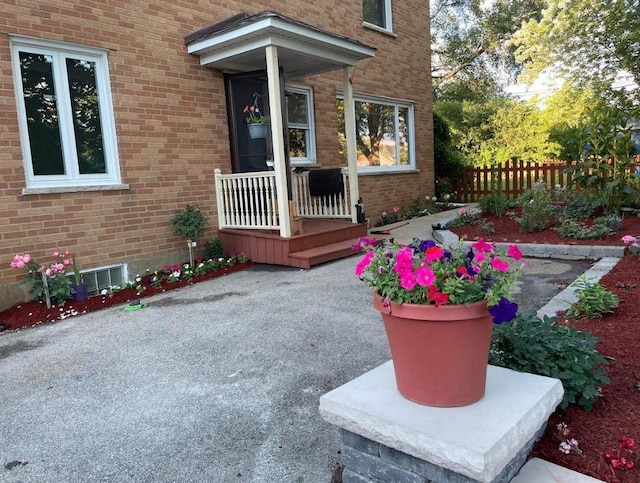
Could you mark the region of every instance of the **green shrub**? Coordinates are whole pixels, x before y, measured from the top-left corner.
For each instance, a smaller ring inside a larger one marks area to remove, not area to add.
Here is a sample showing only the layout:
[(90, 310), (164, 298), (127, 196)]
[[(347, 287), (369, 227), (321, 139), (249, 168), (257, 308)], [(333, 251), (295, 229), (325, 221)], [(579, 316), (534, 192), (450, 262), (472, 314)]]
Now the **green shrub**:
[(220, 239), (216, 237), (214, 239), (206, 241), (205, 246), (205, 258), (208, 259), (218, 260), (220, 258), (224, 258), (224, 252), (222, 243)]
[(586, 411), (590, 411), (594, 402), (601, 394), (599, 385), (609, 383), (609, 378), (605, 376), (603, 367), (608, 361), (595, 349), (598, 339), (588, 332), (579, 331), (574, 328), (555, 324), (556, 318), (538, 319), (534, 313), (520, 315), (510, 323), (494, 326), (493, 338), (489, 363), (522, 372), (526, 372), (561, 379), (565, 392), (560, 408), (565, 409), (570, 404), (577, 404)]
[(573, 318), (579, 318), (584, 317), (592, 319), (599, 318), (608, 313), (613, 313), (619, 304), (619, 297), (598, 283), (590, 283), (587, 279), (587, 277), (583, 275), (572, 284), (575, 288), (575, 293), (579, 301), (566, 311), (565, 316)]
[(551, 194), (543, 182), (536, 182), (532, 189), (526, 191), (518, 198), (517, 203), (522, 208), (522, 215), (518, 220), (522, 231), (527, 232), (543, 231), (553, 225), (553, 208)]
[(614, 214), (596, 218), (591, 226), (577, 220), (568, 218), (560, 218), (557, 225), (554, 229), (563, 237), (579, 239), (592, 239), (601, 238), (616, 232), (620, 230), (622, 225), (622, 219), (617, 215), (612, 215)]
[(460, 211), (458, 216), (446, 224), (447, 228), (458, 228), (475, 224), (482, 222), (482, 214), (478, 212), (473, 212), (463, 211), (461, 214)]
[(483, 212), (491, 214), (498, 216), (502, 216), (505, 210), (511, 207), (511, 203), (508, 199), (504, 193), (499, 191), (487, 195), (483, 195), (478, 201), (479, 205)]
[(561, 218), (576, 219), (585, 219), (590, 217), (594, 211), (594, 207), (584, 194), (572, 192), (567, 192), (564, 197), (564, 205), (561, 210), (560, 216)]

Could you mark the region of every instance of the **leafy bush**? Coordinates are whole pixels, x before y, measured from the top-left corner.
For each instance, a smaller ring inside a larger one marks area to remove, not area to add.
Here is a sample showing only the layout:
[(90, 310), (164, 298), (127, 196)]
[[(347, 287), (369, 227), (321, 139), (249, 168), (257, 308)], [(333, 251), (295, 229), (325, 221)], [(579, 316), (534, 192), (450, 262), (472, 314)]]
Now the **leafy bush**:
[(564, 198), (564, 205), (562, 208), (560, 215), (561, 218), (578, 219), (585, 219), (590, 217), (594, 211), (594, 207), (584, 194), (572, 192), (567, 192)]
[(489, 363), (519, 371), (557, 378), (561, 380), (565, 391), (563, 400), (560, 406), (563, 410), (570, 404), (577, 404), (586, 411), (590, 411), (594, 402), (601, 395), (599, 385), (609, 383), (609, 378), (605, 376), (603, 367), (608, 361), (595, 349), (598, 339), (588, 332), (579, 331), (574, 328), (555, 324), (556, 318), (539, 319), (532, 313), (519, 316), (510, 323), (494, 327)]
[(579, 300), (571, 308), (566, 311), (565, 316), (573, 318), (579, 318), (584, 317), (592, 319), (599, 318), (608, 313), (613, 313), (619, 304), (619, 297), (608, 290), (598, 283), (590, 283), (587, 279), (587, 277), (583, 275), (572, 284), (575, 288), (575, 293)]
[(222, 243), (220, 239), (216, 237), (215, 239), (209, 240), (205, 243), (205, 258), (210, 259), (217, 260), (224, 257), (224, 252)]
[(483, 195), (478, 202), (483, 212), (484, 212), (498, 216), (502, 216), (502, 215), (506, 209), (510, 208), (512, 204), (503, 192), (499, 191), (487, 195)]
[(536, 182), (532, 189), (526, 191), (518, 198), (517, 203), (522, 209), (522, 214), (520, 219), (518, 219), (522, 231), (527, 232), (543, 231), (553, 225), (553, 208), (551, 194), (543, 182)]
[(482, 222), (482, 214), (478, 212), (470, 212), (462, 209), (458, 211), (458, 216), (446, 224), (447, 228), (458, 228), (475, 224)]
[(202, 214), (199, 207), (197, 206), (187, 204), (184, 210), (174, 210), (174, 216), (170, 222), (174, 229), (176, 235), (184, 236), (188, 240), (195, 240), (203, 235), (205, 227), (208, 223), (209, 219)]
[(568, 218), (560, 218), (557, 225), (554, 229), (563, 237), (579, 239), (592, 239), (601, 238), (616, 232), (620, 230), (622, 225), (622, 219), (617, 215), (607, 215), (605, 216), (596, 218), (591, 226), (577, 220)]

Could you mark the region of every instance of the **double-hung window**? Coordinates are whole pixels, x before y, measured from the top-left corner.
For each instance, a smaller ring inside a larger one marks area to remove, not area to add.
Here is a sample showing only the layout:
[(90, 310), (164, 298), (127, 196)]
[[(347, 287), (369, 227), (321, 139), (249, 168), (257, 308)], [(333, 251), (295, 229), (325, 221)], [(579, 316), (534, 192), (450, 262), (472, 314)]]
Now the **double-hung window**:
[[(399, 171), (415, 169), (415, 152), (413, 103), (409, 102), (370, 96), (354, 95), (356, 126), (356, 140), (358, 169), (361, 173), (381, 171)], [(344, 125), (344, 100), (339, 98), (337, 109), (339, 117), (338, 122), (340, 128), (339, 139), (342, 160), (346, 164), (346, 143)]]
[(286, 88), (286, 100), (289, 144), (289, 153), (291, 164), (316, 163), (315, 140), (313, 110), (313, 92), (311, 87), (299, 85), (288, 85)]
[(12, 36), (12, 53), (21, 137), (25, 165), (27, 188), (64, 188), (115, 185), (120, 183), (120, 179), (108, 69), (107, 52), (101, 49), (86, 48), (69, 44)]
[(377, 28), (389, 32), (393, 32), (392, 23), (392, 15), (391, 0), (363, 0), (363, 18), (365, 26)]

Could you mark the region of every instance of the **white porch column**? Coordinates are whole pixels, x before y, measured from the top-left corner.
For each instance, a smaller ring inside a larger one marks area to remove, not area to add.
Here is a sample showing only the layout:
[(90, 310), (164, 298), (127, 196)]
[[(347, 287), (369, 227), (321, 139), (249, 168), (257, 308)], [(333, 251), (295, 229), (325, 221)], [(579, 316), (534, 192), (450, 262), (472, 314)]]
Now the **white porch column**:
[(270, 45), (266, 47), (266, 57), (271, 130), (274, 160), (274, 166), (276, 178), (276, 186), (278, 214), (280, 229), (280, 236), (285, 237), (291, 237), (291, 224), (287, 188), (287, 174), (286, 169), (283, 133), (283, 116), (281, 100), (279, 68), (277, 47)]
[(357, 224), (357, 211), (355, 206), (359, 198), (359, 191), (357, 167), (356, 130), (355, 121), (355, 109), (353, 97), (353, 88), (350, 79), (353, 74), (353, 66), (345, 66), (343, 69), (344, 91), (344, 105), (345, 127), (346, 145), (348, 166), (349, 186), (349, 195), (351, 206), (352, 222)]

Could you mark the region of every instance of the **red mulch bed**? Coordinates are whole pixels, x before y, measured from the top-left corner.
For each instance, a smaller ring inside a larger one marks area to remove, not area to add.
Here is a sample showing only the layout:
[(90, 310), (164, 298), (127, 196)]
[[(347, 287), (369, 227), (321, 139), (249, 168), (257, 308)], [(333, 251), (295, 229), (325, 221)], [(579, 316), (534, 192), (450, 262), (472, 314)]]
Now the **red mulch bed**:
[[(576, 407), (570, 407), (565, 411), (557, 411), (550, 419), (545, 435), (531, 454), (608, 482), (640, 482), (640, 460), (635, 449), (633, 460), (637, 466), (632, 469), (613, 469), (601, 454), (609, 448), (618, 446), (621, 436), (632, 437), (640, 448), (640, 348), (640, 312), (636, 303), (640, 295), (640, 259), (628, 253), (611, 271), (601, 279), (601, 284), (619, 296), (620, 304), (615, 313), (601, 319), (572, 321), (565, 321), (581, 330), (589, 331), (600, 339), (597, 350), (612, 359), (605, 372), (612, 382), (602, 387), (602, 397), (595, 404), (591, 412), (587, 413)], [(578, 440), (582, 455), (565, 455), (558, 450), (559, 441), (552, 436), (558, 422), (564, 422), (571, 431), (570, 436)]]
[(579, 240), (572, 238), (563, 238), (556, 231), (548, 230), (543, 232), (525, 233), (520, 231), (520, 225), (511, 218), (505, 215), (499, 217), (492, 215), (483, 215), (485, 219), (493, 223), (496, 233), (492, 234), (483, 233), (476, 224), (459, 228), (449, 229), (454, 233), (467, 240), (482, 238), (488, 241), (501, 242), (557, 244), (578, 245), (589, 245), (622, 246), (621, 236), (629, 234), (635, 236), (640, 235), (640, 216), (624, 217), (621, 232), (598, 239)]
[(146, 289), (142, 294), (138, 294), (135, 288), (124, 289), (116, 292), (111, 296), (98, 295), (90, 297), (86, 300), (81, 302), (70, 300), (65, 303), (63, 307), (54, 306), (48, 310), (44, 302), (36, 301), (25, 302), (14, 306), (0, 313), (0, 324), (9, 324), (9, 330), (22, 329), (49, 322), (53, 322), (89, 312), (136, 300), (186, 286), (245, 269), (253, 265), (251, 262), (241, 263), (199, 276), (195, 276), (190, 280), (183, 280), (173, 283), (163, 280), (160, 287), (155, 287), (147, 282), (150, 276), (144, 277), (142, 282)]
[[(640, 482), (640, 459), (636, 456), (640, 448), (640, 312), (637, 301), (640, 297), (640, 258), (628, 253), (610, 272), (601, 279), (601, 284), (618, 295), (620, 299), (620, 305), (614, 314), (595, 320), (564, 320), (560, 323), (572, 324), (580, 330), (589, 331), (600, 339), (597, 350), (612, 360), (606, 368), (606, 374), (612, 380), (610, 384), (602, 386), (602, 396), (594, 405), (592, 411), (588, 413), (573, 405), (565, 411), (556, 411), (550, 419), (545, 434), (530, 454), (607, 482)], [(567, 244), (608, 245), (622, 246), (621, 236), (628, 235), (640, 236), (640, 217), (628, 217), (624, 219), (622, 231), (599, 240), (577, 240), (561, 237), (554, 231), (549, 230), (541, 233), (521, 233), (517, 223), (508, 217), (485, 216), (495, 225), (496, 233), (492, 235), (483, 234), (474, 226), (452, 229), (456, 234), (469, 240), (481, 237), (487, 240), (499, 242)], [(632, 458), (637, 466), (632, 469), (613, 468), (602, 455), (610, 448), (616, 448), (623, 435), (635, 439), (637, 447)], [(564, 422), (570, 430), (569, 437), (577, 440), (583, 455), (563, 454), (558, 448), (560, 442), (554, 435), (559, 422)]]

